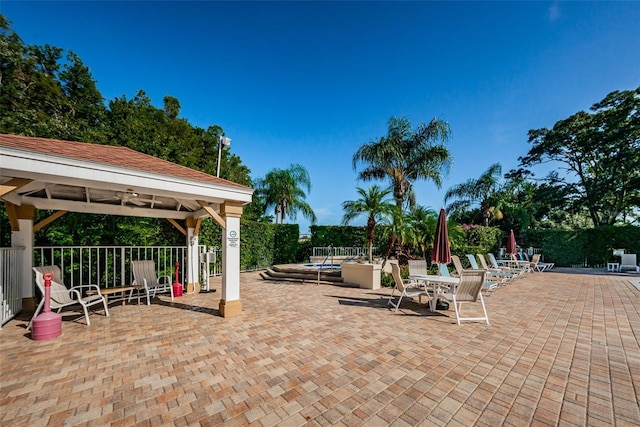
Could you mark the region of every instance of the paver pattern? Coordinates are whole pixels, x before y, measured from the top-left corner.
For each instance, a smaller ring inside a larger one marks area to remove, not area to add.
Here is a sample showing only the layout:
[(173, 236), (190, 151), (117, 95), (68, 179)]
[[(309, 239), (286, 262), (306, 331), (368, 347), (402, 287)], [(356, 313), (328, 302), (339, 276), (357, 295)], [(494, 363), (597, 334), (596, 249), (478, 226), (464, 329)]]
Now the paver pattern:
[(326, 285), (263, 282), (256, 273), (244, 273), (241, 278), (242, 315), (230, 318), (219, 317), (220, 279), (212, 281), (215, 293), (186, 295), (171, 302), (169, 297), (154, 298), (152, 306), (111, 304), (110, 318), (94, 312), (89, 328), (80, 314), (64, 315), (62, 337), (36, 343), (25, 330), (27, 315), (8, 322), (0, 332), (0, 425), (7, 426), (146, 426), (168, 425), (175, 426), (303, 426), (502, 426), (640, 426), (640, 292), (629, 282), (640, 278), (619, 274), (581, 274), (557, 268), (550, 272), (531, 274), (495, 292), (486, 301), (491, 324), (475, 323), (456, 325), (453, 309), (432, 314), (425, 306), (408, 300), (396, 314), (385, 305), (391, 289), (369, 290)]

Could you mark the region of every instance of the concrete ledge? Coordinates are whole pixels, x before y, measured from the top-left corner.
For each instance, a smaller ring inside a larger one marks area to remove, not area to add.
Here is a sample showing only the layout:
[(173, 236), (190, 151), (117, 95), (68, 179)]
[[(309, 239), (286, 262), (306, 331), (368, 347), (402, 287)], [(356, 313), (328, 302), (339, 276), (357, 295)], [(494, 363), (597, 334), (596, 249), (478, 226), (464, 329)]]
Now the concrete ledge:
[(380, 289), (381, 285), (381, 264), (357, 263), (344, 263), (341, 265), (343, 282), (354, 284), (360, 288), (371, 289)]

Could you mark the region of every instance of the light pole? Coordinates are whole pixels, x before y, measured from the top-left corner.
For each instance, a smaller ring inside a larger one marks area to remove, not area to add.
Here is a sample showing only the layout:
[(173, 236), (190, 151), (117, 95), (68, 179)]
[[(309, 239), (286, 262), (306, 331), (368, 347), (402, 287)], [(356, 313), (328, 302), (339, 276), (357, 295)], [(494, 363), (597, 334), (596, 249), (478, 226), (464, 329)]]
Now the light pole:
[(223, 136), (219, 136), (218, 152), (217, 165), (217, 170), (216, 177), (220, 177), (220, 173), (221, 153), (223, 148), (227, 148), (229, 147), (231, 143), (231, 139), (227, 137)]

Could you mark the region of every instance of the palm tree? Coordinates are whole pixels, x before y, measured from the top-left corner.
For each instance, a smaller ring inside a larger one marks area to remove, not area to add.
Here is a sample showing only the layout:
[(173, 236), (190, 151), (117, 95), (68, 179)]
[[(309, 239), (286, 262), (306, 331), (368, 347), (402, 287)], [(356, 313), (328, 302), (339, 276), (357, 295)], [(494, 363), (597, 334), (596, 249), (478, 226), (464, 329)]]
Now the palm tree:
[(401, 118), (391, 117), (388, 124), (388, 135), (360, 146), (353, 157), (353, 167), (355, 171), (359, 163), (365, 163), (365, 169), (359, 172), (359, 178), (367, 181), (377, 179), (389, 178), (397, 206), (401, 207), (406, 203), (411, 207), (415, 206), (415, 194), (413, 190), (413, 183), (419, 179), (431, 180), (439, 189), (442, 184), (442, 175), (447, 174), (452, 161), (452, 156), (446, 147), (442, 144), (436, 144), (437, 141), (446, 142), (450, 134), (450, 127), (445, 121), (434, 119), (427, 125), (423, 123), (413, 130), (410, 122), (406, 117)]
[(361, 215), (367, 215), (367, 224), (366, 229), (367, 235), (368, 255), (368, 259), (371, 264), (372, 260), (372, 251), (375, 228), (377, 223), (382, 219), (390, 215), (393, 205), (386, 197), (391, 193), (391, 189), (381, 189), (378, 185), (374, 185), (367, 190), (358, 187), (357, 190), (361, 197), (353, 201), (345, 201), (342, 205), (344, 212), (343, 221), (343, 225), (348, 225), (349, 222)]
[(283, 223), (286, 215), (295, 220), (298, 210), (302, 213), (304, 217), (310, 219), (312, 223), (316, 222), (317, 218), (311, 207), (305, 200), (306, 194), (302, 186), (309, 192), (311, 185), (309, 175), (306, 169), (302, 166), (298, 164), (291, 164), (288, 169), (274, 169), (267, 173), (264, 179), (257, 180), (256, 187), (256, 191), (260, 197), (264, 199), (264, 212), (271, 208), (274, 208), (275, 218), (275, 223)]
[(410, 243), (415, 247), (419, 249), (422, 255), (426, 258), (427, 250), (432, 247), (438, 218), (438, 214), (432, 209), (426, 208), (422, 206), (416, 206), (407, 214), (406, 219), (408, 226), (409, 234), (408, 238)]
[(463, 183), (451, 187), (445, 194), (445, 203), (452, 199), (457, 199), (447, 207), (447, 211), (453, 211), (459, 213), (467, 211), (476, 204), (481, 212), (485, 227), (493, 219), (502, 219), (503, 215), (502, 211), (503, 199), (500, 189), (500, 180), (502, 171), (500, 163), (495, 163), (488, 168), (478, 179), (470, 179)]

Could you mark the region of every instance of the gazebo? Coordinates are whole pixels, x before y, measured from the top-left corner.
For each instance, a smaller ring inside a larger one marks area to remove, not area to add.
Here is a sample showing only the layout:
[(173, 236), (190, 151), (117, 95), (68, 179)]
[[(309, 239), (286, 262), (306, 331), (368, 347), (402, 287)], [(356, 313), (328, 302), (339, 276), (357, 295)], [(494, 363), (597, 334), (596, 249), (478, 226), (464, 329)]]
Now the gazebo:
[[(241, 313), (240, 288), (240, 220), (244, 205), (251, 201), (253, 192), (251, 188), (123, 147), (4, 134), (0, 134), (0, 198), (5, 204), (11, 227), (11, 247), (23, 247), (20, 280), (24, 305), (33, 306), (34, 290), (32, 273), (34, 232), (69, 212), (145, 217), (165, 218), (185, 236), (187, 248), (187, 287), (198, 288), (198, 235), (202, 219), (210, 215), (224, 229), (223, 236), (222, 294), (219, 309), (221, 316), (226, 317)], [(35, 223), (37, 209), (55, 212), (42, 221)]]

